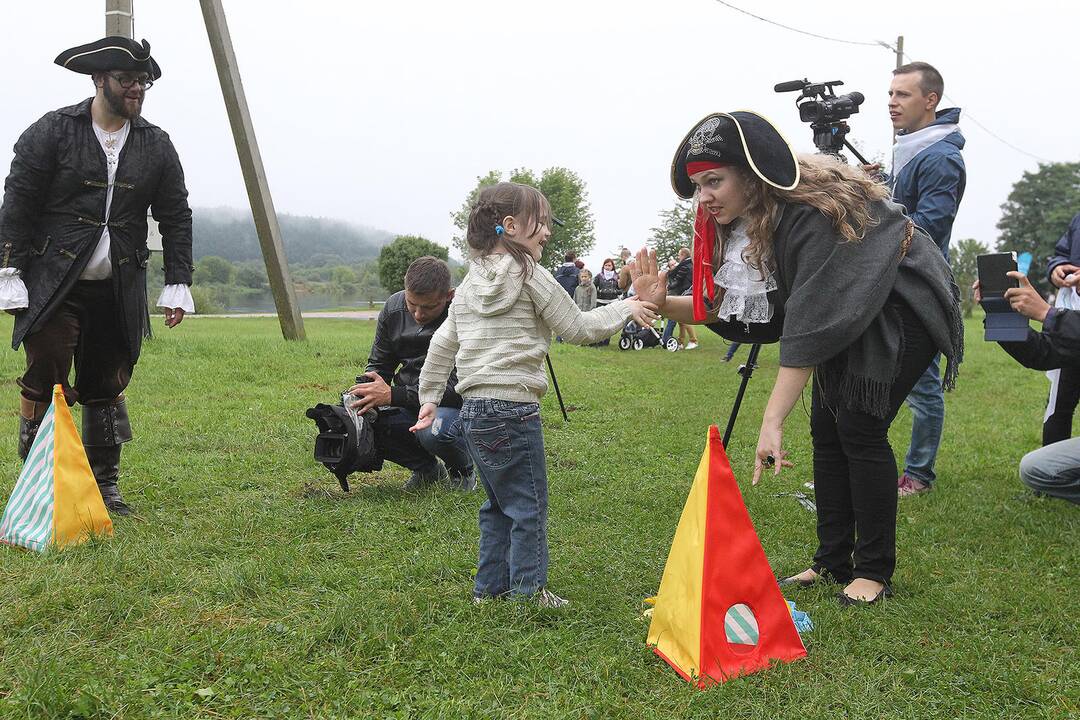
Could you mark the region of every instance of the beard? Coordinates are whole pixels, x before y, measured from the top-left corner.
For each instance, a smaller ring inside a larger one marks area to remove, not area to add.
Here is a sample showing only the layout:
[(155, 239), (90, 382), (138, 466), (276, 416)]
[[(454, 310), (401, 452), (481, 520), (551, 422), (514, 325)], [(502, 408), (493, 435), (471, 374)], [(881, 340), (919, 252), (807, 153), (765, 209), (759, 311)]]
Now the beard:
[(133, 109), (129, 109), (127, 101), (124, 92), (118, 93), (113, 92), (111, 84), (107, 79), (102, 88), (103, 92), (103, 96), (110, 110), (117, 116), (127, 119), (132, 119), (140, 115), (143, 100), (141, 97)]

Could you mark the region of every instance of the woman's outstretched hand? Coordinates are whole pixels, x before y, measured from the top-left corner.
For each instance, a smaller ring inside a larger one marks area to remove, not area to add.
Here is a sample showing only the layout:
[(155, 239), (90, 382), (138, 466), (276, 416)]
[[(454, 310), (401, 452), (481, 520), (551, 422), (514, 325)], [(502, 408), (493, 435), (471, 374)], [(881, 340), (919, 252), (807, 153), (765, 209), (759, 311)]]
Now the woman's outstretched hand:
[(659, 270), (655, 251), (643, 248), (636, 254), (636, 260), (630, 264), (630, 273), (635, 294), (643, 300), (654, 303), (662, 314), (666, 302), (667, 294), (667, 270)]
[(787, 452), (782, 449), (782, 426), (776, 425), (763, 424), (760, 432), (752, 480), (753, 485), (758, 484), (764, 468), (772, 469), (774, 475), (779, 475), (783, 467), (793, 467), (793, 463), (786, 460)]

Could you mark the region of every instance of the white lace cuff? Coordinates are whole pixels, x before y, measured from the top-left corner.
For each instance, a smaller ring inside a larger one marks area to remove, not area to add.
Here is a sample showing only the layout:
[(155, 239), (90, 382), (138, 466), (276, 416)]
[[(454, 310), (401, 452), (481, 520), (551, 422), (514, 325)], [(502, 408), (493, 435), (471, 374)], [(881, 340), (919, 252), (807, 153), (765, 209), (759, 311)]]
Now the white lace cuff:
[(0, 269), (0, 310), (15, 310), (28, 308), (28, 294), (19, 269), (10, 267)]
[(182, 309), (187, 313), (195, 313), (195, 308), (189, 285), (183, 284), (171, 284), (165, 286), (157, 302), (157, 307), (164, 308), (174, 309), (178, 308)]

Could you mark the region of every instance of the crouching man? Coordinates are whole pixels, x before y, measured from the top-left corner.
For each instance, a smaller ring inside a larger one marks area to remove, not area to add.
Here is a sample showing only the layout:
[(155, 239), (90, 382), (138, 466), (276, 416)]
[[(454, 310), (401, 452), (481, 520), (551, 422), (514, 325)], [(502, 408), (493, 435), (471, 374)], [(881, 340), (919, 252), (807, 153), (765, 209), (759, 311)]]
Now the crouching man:
[(475, 475), (458, 419), (462, 400), (454, 389), (457, 382), (456, 372), (451, 374), (435, 419), (430, 428), (414, 435), (408, 429), (416, 423), (419, 409), (418, 382), (432, 336), (446, 318), (453, 293), (449, 268), (445, 262), (433, 257), (420, 257), (409, 266), (404, 279), (405, 289), (390, 296), (381, 310), (365, 374), (371, 381), (354, 385), (349, 392), (358, 398), (356, 408), (361, 412), (374, 408), (381, 408), (375, 429), (384, 458), (413, 471), (404, 490), (416, 491), (441, 481), (454, 489), (470, 492), (475, 489)]
[[(1026, 317), (1042, 323), (1042, 333), (1029, 328), (1027, 339), (1023, 341), (998, 343), (1004, 350), (1025, 367), (1038, 370), (1080, 367), (1080, 311), (1051, 307), (1031, 285), (1027, 277), (1014, 270), (1007, 275), (1020, 282), (1020, 286), (1006, 291), (1005, 296), (1013, 310)], [(1080, 504), (1080, 437), (1074, 437), (1047, 445), (1026, 454), (1020, 462), (1019, 472), (1022, 482), (1036, 492)], [(1069, 276), (1061, 292), (1072, 292), (1080, 276)], [(982, 299), (978, 281), (974, 286), (976, 302)]]

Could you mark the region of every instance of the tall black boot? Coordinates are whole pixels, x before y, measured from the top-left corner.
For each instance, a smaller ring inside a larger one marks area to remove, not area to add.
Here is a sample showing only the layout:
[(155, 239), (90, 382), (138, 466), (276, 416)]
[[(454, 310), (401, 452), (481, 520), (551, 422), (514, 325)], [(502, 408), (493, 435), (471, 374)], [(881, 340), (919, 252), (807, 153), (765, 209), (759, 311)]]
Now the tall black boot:
[(122, 397), (110, 403), (85, 405), (83, 415), (83, 443), (101, 495), (107, 509), (121, 516), (131, 514), (131, 509), (122, 498), (118, 486), (120, 460), (122, 443), (132, 440), (131, 430), (125, 403)]
[(44, 415), (48, 408), (48, 403), (31, 401), (20, 395), (20, 428), (18, 446), (18, 453), (20, 458), (25, 461), (33, 444)]
[(25, 461), (36, 437), (37, 432), (41, 424), (41, 420), (30, 420), (24, 417), (20, 416), (20, 425), (18, 445), (18, 453), (20, 458)]

